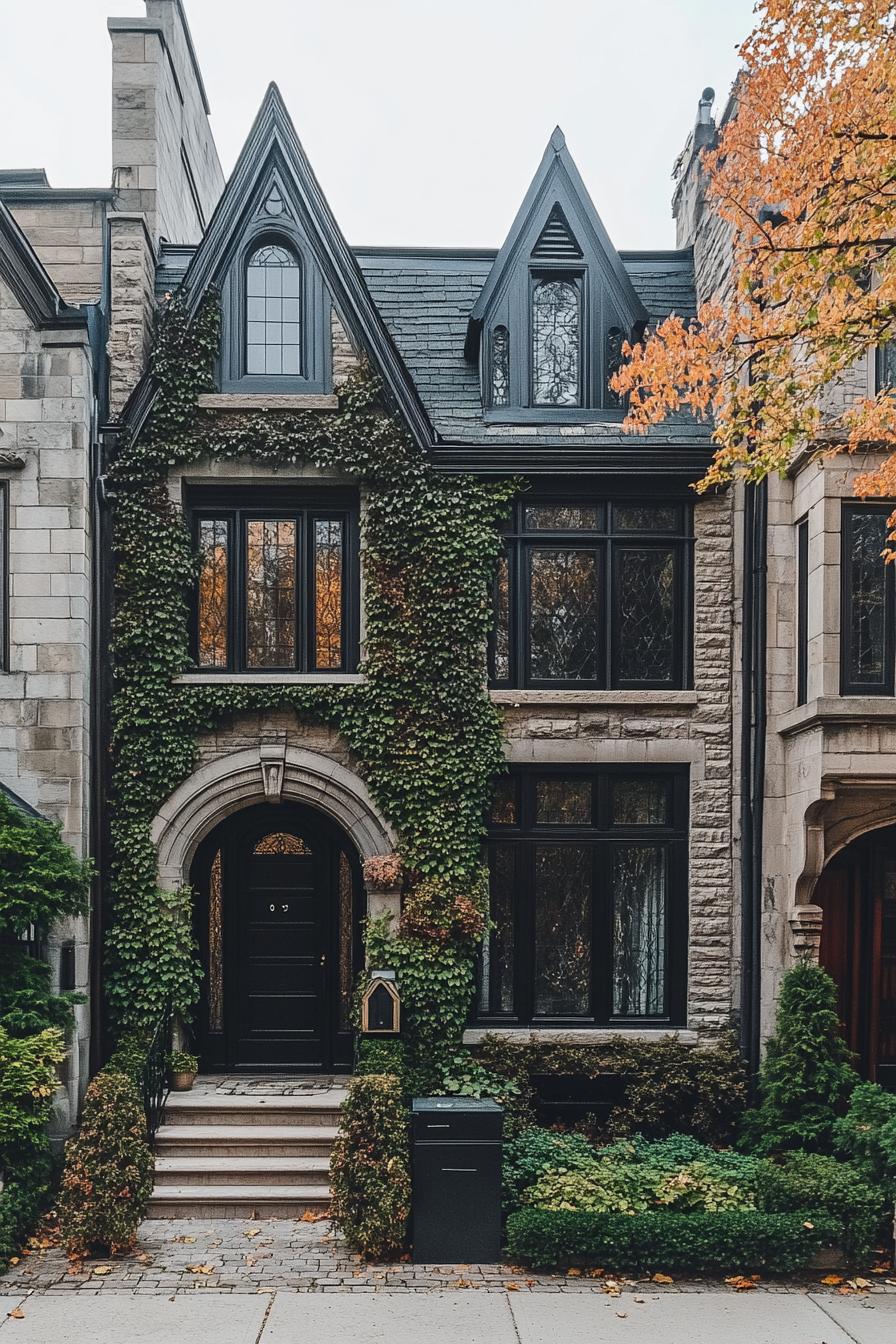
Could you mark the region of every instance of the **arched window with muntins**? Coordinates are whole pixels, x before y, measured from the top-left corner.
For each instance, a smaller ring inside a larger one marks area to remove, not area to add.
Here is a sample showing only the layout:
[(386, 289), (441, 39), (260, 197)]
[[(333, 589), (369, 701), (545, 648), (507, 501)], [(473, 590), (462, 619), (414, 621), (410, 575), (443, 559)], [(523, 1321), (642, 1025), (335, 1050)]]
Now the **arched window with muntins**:
[(256, 250), (249, 258), (246, 279), (246, 373), (252, 375), (299, 375), (301, 371), (301, 271), (298, 259), (292, 251), (280, 244), (267, 243)]
[(491, 364), (491, 397), (492, 405), (498, 407), (508, 406), (510, 399), (510, 357), (508, 328), (502, 324), (494, 328), (492, 335)]

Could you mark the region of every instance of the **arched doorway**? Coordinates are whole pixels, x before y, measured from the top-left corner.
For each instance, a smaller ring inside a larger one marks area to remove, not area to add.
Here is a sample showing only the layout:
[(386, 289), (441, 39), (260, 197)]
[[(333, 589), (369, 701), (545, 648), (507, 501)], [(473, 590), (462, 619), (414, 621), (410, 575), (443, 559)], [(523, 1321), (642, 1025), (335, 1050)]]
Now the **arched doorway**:
[(351, 995), (355, 969), (360, 966), (360, 865), (356, 851), (340, 827), (315, 809), (289, 802), (258, 804), (230, 816), (208, 835), (196, 851), (190, 878), (198, 897), (195, 906), (196, 934), (205, 971), (199, 1010), (197, 1041), (203, 1070), (288, 1071), (326, 1071), (352, 1067)]
[(862, 1075), (896, 1092), (896, 827), (892, 826), (866, 834), (837, 853), (821, 874), (813, 898), (823, 910), (820, 961), (836, 980), (839, 993), (839, 1009), (850, 1047), (858, 1056)]

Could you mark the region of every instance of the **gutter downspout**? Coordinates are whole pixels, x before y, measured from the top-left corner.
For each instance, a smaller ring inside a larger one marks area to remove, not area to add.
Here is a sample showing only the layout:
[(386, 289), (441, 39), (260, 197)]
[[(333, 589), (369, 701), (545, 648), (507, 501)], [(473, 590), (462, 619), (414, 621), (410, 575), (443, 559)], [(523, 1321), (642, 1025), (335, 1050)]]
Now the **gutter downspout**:
[(759, 1067), (761, 1048), (761, 955), (764, 806), (767, 712), (767, 586), (768, 487), (766, 480), (746, 486), (744, 521), (741, 749), (741, 942), (742, 964), (741, 987), (741, 1043), (752, 1087)]

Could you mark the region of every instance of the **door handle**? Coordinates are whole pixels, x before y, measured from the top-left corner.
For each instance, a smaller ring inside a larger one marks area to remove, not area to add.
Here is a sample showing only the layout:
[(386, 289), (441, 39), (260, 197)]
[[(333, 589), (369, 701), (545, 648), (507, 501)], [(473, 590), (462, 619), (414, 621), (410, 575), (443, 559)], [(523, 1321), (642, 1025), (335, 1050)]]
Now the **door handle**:
[(320, 965), (322, 966), (325, 964), (326, 960), (326, 955), (322, 954), (320, 958)]

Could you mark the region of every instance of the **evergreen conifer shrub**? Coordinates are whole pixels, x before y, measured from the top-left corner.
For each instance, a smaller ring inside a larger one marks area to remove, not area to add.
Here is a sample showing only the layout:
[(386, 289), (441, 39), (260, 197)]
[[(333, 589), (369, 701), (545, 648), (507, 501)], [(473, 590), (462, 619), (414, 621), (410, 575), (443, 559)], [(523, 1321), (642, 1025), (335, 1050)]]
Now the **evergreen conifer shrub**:
[(848, 1099), (859, 1079), (850, 1063), (851, 1055), (842, 1036), (836, 1008), (836, 986), (828, 973), (814, 963), (800, 962), (785, 975), (778, 1003), (775, 1033), (769, 1041), (758, 1079), (759, 1106), (745, 1114), (741, 1130), (741, 1144), (749, 1151), (765, 1155), (797, 1149), (820, 1152), (831, 1152), (836, 1118), (846, 1111)]

